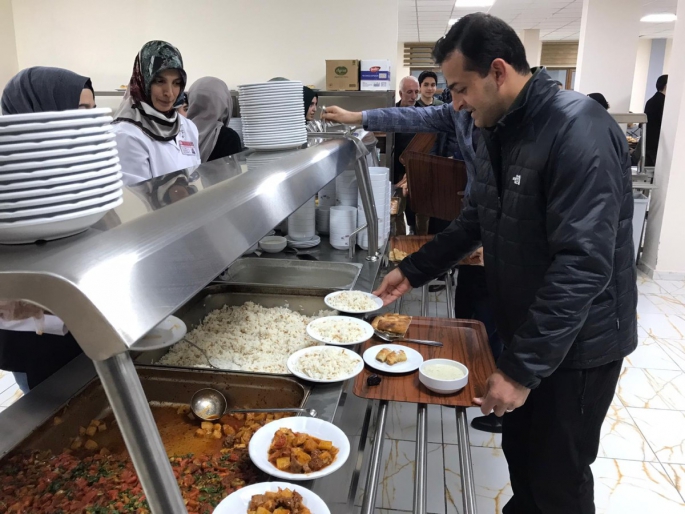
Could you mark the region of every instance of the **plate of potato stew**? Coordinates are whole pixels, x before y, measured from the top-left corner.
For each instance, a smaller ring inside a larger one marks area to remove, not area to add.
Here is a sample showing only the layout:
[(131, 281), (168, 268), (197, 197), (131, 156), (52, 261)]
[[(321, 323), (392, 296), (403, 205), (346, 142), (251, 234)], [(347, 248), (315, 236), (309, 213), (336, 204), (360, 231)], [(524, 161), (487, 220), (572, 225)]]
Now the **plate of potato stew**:
[(293, 481), (312, 480), (329, 475), (341, 468), (349, 457), (350, 449), (349, 440), (342, 430), (331, 423), (319, 419), (307, 417), (291, 417), (272, 422), (259, 429), (250, 440), (249, 449), (250, 460), (261, 470), (275, 477)]

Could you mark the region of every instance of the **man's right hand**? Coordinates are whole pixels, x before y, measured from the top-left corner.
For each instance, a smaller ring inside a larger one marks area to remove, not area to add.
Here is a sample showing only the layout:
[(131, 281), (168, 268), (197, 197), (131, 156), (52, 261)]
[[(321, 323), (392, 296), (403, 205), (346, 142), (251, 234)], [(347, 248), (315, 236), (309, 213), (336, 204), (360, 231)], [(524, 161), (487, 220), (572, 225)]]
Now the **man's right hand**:
[(325, 109), (325, 113), (322, 114), (322, 118), (327, 121), (329, 121), (352, 125), (362, 125), (362, 112), (351, 112), (335, 106), (327, 106)]
[(412, 287), (408, 280), (402, 273), (398, 267), (385, 277), (379, 289), (372, 293), (383, 300), (383, 305), (385, 306), (395, 301), (412, 289)]

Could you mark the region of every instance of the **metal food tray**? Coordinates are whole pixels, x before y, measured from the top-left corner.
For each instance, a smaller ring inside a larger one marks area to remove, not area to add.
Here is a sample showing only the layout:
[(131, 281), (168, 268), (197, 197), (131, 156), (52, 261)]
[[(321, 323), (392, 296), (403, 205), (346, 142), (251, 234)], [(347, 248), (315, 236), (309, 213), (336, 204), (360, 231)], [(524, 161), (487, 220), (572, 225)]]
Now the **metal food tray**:
[[(260, 286), (245, 286), (229, 284), (216, 284), (207, 287), (191, 299), (179, 310), (174, 315), (184, 321), (189, 332), (199, 325), (209, 313), (226, 305), (233, 306), (240, 306), (249, 301), (267, 308), (278, 307), (286, 307), (307, 316), (312, 316), (323, 310), (329, 310), (324, 301), (324, 297), (334, 291), (330, 290), (318, 290)], [(155, 368), (191, 370), (204, 369), (208, 368), (200, 368), (164, 365), (156, 363), (169, 351), (169, 347), (143, 353), (135, 359), (136, 365), (141, 364)], [(253, 371), (225, 370), (237, 374), (253, 374)], [(262, 373), (271, 376), (293, 376), (290, 374)]]
[(303, 290), (345, 290), (352, 289), (355, 284), (363, 266), (356, 263), (304, 261), (296, 260), (257, 258), (242, 258), (233, 263), (218, 279), (232, 284), (255, 285), (295, 288)]
[[(151, 407), (167, 407), (176, 409), (181, 406), (188, 406), (192, 395), (198, 390), (209, 387), (217, 389), (226, 396), (229, 406), (253, 408), (303, 407), (309, 395), (311, 389), (290, 378), (252, 374), (217, 372), (210, 370), (193, 370), (165, 369), (138, 366), (137, 370), (146, 396)], [(63, 406), (56, 414), (60, 420), (59, 424), (55, 424), (54, 417), (50, 418), (14, 448), (14, 450), (50, 450), (57, 453), (70, 446), (71, 439), (78, 435), (80, 426), (88, 426), (91, 420), (106, 418), (112, 411), (99, 378), (95, 378)]]

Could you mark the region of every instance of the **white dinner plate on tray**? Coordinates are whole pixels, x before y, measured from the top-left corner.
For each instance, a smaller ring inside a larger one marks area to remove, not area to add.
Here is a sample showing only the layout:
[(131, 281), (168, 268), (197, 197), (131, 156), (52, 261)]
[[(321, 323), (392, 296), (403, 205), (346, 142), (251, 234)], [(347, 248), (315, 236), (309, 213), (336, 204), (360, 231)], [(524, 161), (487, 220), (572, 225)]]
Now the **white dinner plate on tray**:
[[(260, 469), (269, 475), (288, 480), (300, 481), (317, 479), (331, 474), (341, 468), (349, 457), (350, 449), (349, 439), (341, 429), (329, 422), (317, 418), (298, 416), (272, 421), (258, 430), (250, 440), (248, 449), (251, 461)], [(280, 470), (268, 460), (268, 452), (275, 434), (281, 428), (288, 428), (294, 432), (303, 433), (327, 441), (331, 441), (334, 447), (338, 448), (339, 452), (332, 463), (319, 471), (303, 474), (296, 474)]]
[(105, 125), (109, 127), (113, 120), (111, 116), (102, 116), (94, 118), (70, 119), (40, 122), (22, 123), (0, 126), (0, 135), (32, 132), (37, 133), (41, 131), (47, 131), (71, 128), (80, 128), (88, 126)]
[(116, 191), (101, 196), (57, 204), (23, 209), (19, 208), (0, 210), (0, 220), (6, 221), (14, 219), (19, 219), (33, 217), (38, 217), (62, 212), (73, 211), (82, 211), (98, 205), (113, 202), (121, 198), (123, 194), (121, 190), (117, 189)]
[[(10, 191), (27, 190), (35, 188), (46, 188), (58, 185), (84, 183), (89, 180), (105, 178), (119, 172), (121, 168), (118, 157), (106, 161), (93, 163), (85, 170), (76, 172), (70, 171), (66, 172), (62, 175), (52, 176), (37, 176), (36, 173), (26, 173), (8, 174), (11, 178), (6, 179), (3, 175), (0, 175), (0, 193)], [(5, 180), (11, 180), (6, 183)]]
[(7, 222), (0, 222), (0, 244), (19, 244), (32, 243), (38, 240), (53, 240), (75, 235), (84, 231), (96, 223), (110, 211), (123, 203), (121, 198), (116, 201), (108, 204), (97, 206), (82, 212), (64, 214), (43, 218), (35, 218), (23, 221)]
[[(417, 351), (406, 346), (394, 344), (378, 344), (370, 347), (363, 353), (363, 358), (366, 364), (375, 369), (382, 372), (398, 374), (416, 371), (420, 367), (424, 360), (421, 354)], [(407, 357), (407, 361), (391, 365), (376, 360), (377, 354), (384, 348), (394, 351), (403, 350)]]
[[(367, 313), (374, 312), (383, 307), (383, 303), (382, 299), (370, 293), (359, 291), (337, 291), (327, 295), (324, 299), (325, 304), (330, 308), (337, 311), (342, 312), (356, 314), (362, 314)], [(356, 311), (343, 309), (339, 307), (333, 305), (332, 302), (336, 297), (343, 296), (347, 293), (351, 293), (352, 292), (360, 293), (366, 296), (370, 299), (375, 303), (376, 307), (372, 309)]]
[(4, 201), (0, 193), (0, 210), (22, 209), (36, 206), (58, 204), (75, 201), (87, 198), (101, 196), (119, 190), (123, 187), (123, 182), (119, 180), (97, 187), (83, 189), (79, 191), (62, 194), (32, 197), (28, 198)]
[[(318, 342), (339, 346), (350, 346), (362, 343), (373, 337), (374, 333), (373, 327), (368, 323), (360, 319), (347, 316), (327, 316), (317, 319), (309, 323), (306, 328), (307, 334)], [(326, 337), (319, 332), (318, 327), (323, 324), (327, 324), (339, 321), (360, 327), (363, 331), (363, 334), (355, 340), (342, 343), (334, 341)]]
[(32, 132), (7, 135), (0, 135), (0, 144), (11, 144), (25, 142), (33, 142), (51, 139), (78, 138), (90, 135), (106, 133), (112, 131), (112, 126), (108, 124), (99, 126), (76, 128), (52, 131)]
[(41, 151), (52, 148), (69, 148), (84, 145), (89, 145), (108, 141), (115, 138), (115, 134), (111, 132), (103, 132), (103, 133), (80, 137), (56, 139), (39, 140), (35, 140), (5, 144), (0, 144), (0, 155), (5, 155), (14, 152), (30, 152)]
[(187, 334), (187, 328), (185, 323), (180, 319), (174, 316), (169, 316), (146, 334), (137, 344), (142, 348), (150, 350), (167, 347), (181, 340)]
[(117, 146), (115, 141), (106, 141), (98, 144), (90, 145), (77, 145), (65, 148), (56, 148), (39, 151), (16, 152), (11, 154), (3, 155), (1, 153), (2, 148), (0, 148), (0, 167), (5, 163), (38, 160), (65, 158), (74, 155), (81, 157), (86, 157), (80, 154), (93, 154), (111, 149)]
[(21, 161), (4, 164), (0, 164), (0, 180), (7, 180), (5, 175), (12, 172), (35, 170), (43, 170), (48, 171), (56, 168), (75, 165), (97, 161), (102, 161), (118, 155), (116, 148), (111, 149), (95, 153), (81, 155), (70, 157), (64, 157), (34, 161)]
[(111, 109), (107, 108), (95, 108), (93, 109), (75, 109), (63, 111), (47, 111), (30, 113), (26, 113), (10, 115), (5, 115), (0, 117), (0, 127), (13, 124), (57, 120), (73, 119), (94, 118), (111, 114)]
[[(358, 375), (364, 369), (364, 361), (358, 354), (353, 351), (346, 348), (331, 346), (315, 346), (302, 349), (292, 354), (287, 361), (287, 367), (292, 374), (304, 380), (315, 383), (335, 383), (345, 381)], [(319, 379), (313, 378), (304, 371), (301, 371), (297, 364), (300, 359), (306, 355), (313, 354), (324, 360), (334, 352), (342, 352), (358, 362), (354, 369), (351, 373), (341, 375), (333, 379)]]
[(37, 164), (37, 169), (29, 169), (25, 167), (14, 172), (5, 172), (0, 165), (0, 182), (11, 181), (20, 181), (60, 175), (67, 175), (100, 169), (108, 167), (119, 162), (117, 150), (114, 149), (106, 152), (102, 152), (100, 156), (89, 161), (85, 162), (68, 163), (63, 166), (53, 167), (42, 167), (42, 162), (30, 164)]
[(312, 514), (331, 514), (324, 501), (317, 495), (308, 489), (299, 485), (282, 482), (263, 482), (244, 487), (234, 492), (227, 497), (214, 509), (213, 514), (242, 514), (247, 513), (251, 498), (255, 495), (263, 494), (267, 492), (276, 492), (280, 489), (287, 489), (298, 492), (303, 498), (302, 504), (309, 509)]

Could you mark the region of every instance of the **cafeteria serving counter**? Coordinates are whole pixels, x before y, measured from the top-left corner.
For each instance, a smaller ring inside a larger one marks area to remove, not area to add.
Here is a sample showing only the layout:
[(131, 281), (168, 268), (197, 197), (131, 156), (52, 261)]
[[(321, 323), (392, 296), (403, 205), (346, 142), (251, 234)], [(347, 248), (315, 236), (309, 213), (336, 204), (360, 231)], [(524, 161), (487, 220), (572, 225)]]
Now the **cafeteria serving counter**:
[[(15, 448), (98, 375), (133, 461), (152, 512), (159, 514), (174, 514), (187, 512), (130, 354), (160, 349), (153, 344), (141, 344), (143, 336), (205, 287), (254, 244), (342, 172), (355, 166), (360, 184), (370, 184), (367, 167), (358, 163), (364, 160), (364, 146), (352, 136), (337, 135), (334, 139), (312, 142), (306, 148), (268, 154), (265, 159), (250, 151), (190, 169), (179, 171), (125, 189), (123, 206), (107, 214), (101, 222), (82, 234), (42, 244), (5, 247), (0, 254), (0, 299), (31, 301), (62, 318), (86, 354), (76, 359), (0, 415), (0, 457)], [(378, 254), (359, 251), (353, 258), (322, 243), (321, 260), (328, 251), (332, 260), (362, 264), (355, 289), (371, 291), (379, 274), (381, 262)], [(306, 401), (306, 408), (315, 408), (323, 419), (332, 420), (343, 390), (340, 384), (313, 388)], [(372, 194), (362, 191), (367, 220), (376, 220)]]

